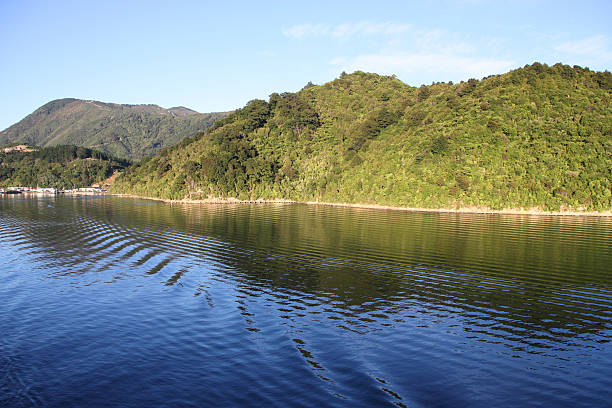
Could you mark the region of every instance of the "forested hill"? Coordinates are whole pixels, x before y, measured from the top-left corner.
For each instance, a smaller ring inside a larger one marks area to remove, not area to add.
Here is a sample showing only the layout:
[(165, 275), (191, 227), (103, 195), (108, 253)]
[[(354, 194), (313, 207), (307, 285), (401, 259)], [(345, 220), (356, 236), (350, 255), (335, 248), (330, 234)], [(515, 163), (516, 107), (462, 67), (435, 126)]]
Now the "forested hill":
[(505, 74), (459, 83), (438, 83), (418, 88), (408, 86), (394, 77), (356, 72), (320, 86), (308, 85), (297, 93), (272, 94), (269, 101), (255, 100), (216, 124), (212, 128), (126, 170), (117, 180), (113, 188), (117, 192), (176, 199), (186, 198), (235, 197), (243, 199), (276, 198), (434, 208), (484, 206), (495, 209), (537, 207), (544, 210), (612, 210), (612, 75), (608, 72), (594, 72), (586, 68), (535, 63)]
[(18, 186), (65, 189), (70, 189), (90, 186), (95, 183), (99, 183), (112, 175), (116, 171), (124, 169), (130, 163), (98, 151), (82, 147), (61, 145), (46, 148), (32, 147), (26, 151), (7, 151), (0, 149), (0, 187)]
[(113, 155), (130, 159), (139, 159), (154, 154), (162, 148), (175, 144), (185, 137), (192, 136), (197, 132), (208, 128), (218, 119), (225, 117), (228, 113), (199, 113), (184, 107), (165, 109), (155, 105), (124, 105), (67, 98), (52, 101), (41, 107), (18, 123), (0, 132), (0, 146), (11, 143), (26, 143), (43, 146), (62, 145), (74, 145), (94, 148)]

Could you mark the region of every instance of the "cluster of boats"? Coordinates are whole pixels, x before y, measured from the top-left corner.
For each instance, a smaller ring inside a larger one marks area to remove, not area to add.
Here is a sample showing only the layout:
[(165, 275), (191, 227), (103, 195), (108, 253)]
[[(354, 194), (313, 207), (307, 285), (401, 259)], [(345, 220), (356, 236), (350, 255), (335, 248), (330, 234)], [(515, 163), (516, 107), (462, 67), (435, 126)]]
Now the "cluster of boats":
[(20, 187), (9, 187), (5, 188), (0, 188), (0, 194), (30, 194), (45, 195), (68, 194), (102, 194), (107, 192), (107, 190), (97, 187), (87, 187), (74, 189), (62, 190), (54, 188), (42, 188)]

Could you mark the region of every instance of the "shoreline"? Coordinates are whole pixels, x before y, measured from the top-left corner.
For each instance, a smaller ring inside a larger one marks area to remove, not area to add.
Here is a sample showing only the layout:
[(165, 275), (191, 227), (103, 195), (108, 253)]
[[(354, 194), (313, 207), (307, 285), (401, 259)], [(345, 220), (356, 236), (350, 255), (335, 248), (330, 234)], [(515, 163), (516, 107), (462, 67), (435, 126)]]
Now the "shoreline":
[(108, 193), (108, 195), (121, 198), (133, 198), (157, 201), (173, 204), (281, 204), (295, 204), (318, 205), (338, 207), (345, 207), (361, 209), (371, 209), (416, 212), (471, 214), (512, 215), (549, 216), (587, 216), (612, 217), (612, 211), (549, 211), (542, 210), (538, 208), (513, 208), (498, 210), (491, 209), (486, 207), (437, 208), (425, 208), (403, 207), (374, 204), (342, 203), (325, 202), (317, 201), (301, 201), (282, 199), (269, 199), (241, 200), (234, 198), (212, 198), (200, 200), (193, 200), (187, 199), (175, 200), (158, 198), (128, 194), (118, 194)]

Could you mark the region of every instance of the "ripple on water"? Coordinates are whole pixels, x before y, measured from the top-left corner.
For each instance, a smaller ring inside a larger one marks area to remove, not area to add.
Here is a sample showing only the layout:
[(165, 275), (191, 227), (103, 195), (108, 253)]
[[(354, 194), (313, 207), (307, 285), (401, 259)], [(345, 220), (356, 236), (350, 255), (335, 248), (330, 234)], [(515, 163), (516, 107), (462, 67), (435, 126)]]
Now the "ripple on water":
[(0, 326), (4, 330), (0, 343), (0, 405), (21, 406), (257, 405), (262, 406), (489, 406), (502, 400), (506, 406), (552, 405), (603, 406), (612, 397), (611, 340), (612, 312), (612, 221), (593, 217), (544, 217), (414, 213), (296, 205), (230, 205), (184, 206), (114, 198), (57, 198), (49, 208), (43, 199), (1, 199), (0, 204), (0, 299)]

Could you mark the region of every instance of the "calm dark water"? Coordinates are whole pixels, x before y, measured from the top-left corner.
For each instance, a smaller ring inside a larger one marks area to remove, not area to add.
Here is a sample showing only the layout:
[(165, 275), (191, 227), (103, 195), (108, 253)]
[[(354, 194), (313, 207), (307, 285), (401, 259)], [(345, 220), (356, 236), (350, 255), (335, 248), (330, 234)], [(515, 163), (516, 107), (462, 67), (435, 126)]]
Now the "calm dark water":
[(149, 201), (113, 198), (41, 198), (0, 197), (0, 407), (87, 407), (324, 406), (449, 406), (611, 406), (612, 389), (612, 220), (603, 218), (432, 214), (295, 205), (238, 205), (176, 206)]

